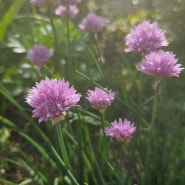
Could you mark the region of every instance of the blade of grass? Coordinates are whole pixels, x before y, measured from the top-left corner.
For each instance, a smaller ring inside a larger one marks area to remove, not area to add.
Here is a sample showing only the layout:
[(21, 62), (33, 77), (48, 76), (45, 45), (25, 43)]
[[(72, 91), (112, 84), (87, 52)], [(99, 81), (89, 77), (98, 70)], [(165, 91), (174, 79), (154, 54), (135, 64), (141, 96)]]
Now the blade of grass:
[[(18, 131), (18, 133), (28, 141), (35, 147), (36, 147), (41, 154), (49, 161), (51, 162), (52, 166), (56, 166), (55, 164), (47, 153), (41, 145), (37, 144), (37, 142), (35, 141), (30, 137), (24, 133), (17, 127), (16, 126), (16, 125), (7, 119), (6, 119), (1, 116), (0, 117), (0, 121), (10, 128), (14, 129), (14, 130)], [(66, 169), (66, 165), (58, 154), (53, 146), (50, 142), (47, 142), (48, 146), (50, 149), (52, 153), (59, 163), (60, 166), (64, 167), (67, 172), (67, 173), (74, 183), (74, 184), (79, 185), (77, 181), (71, 172), (71, 171)]]
[(10, 181), (0, 178), (0, 182), (4, 184), (5, 185), (18, 185), (18, 184), (10, 182)]
[[(36, 175), (38, 177), (40, 178), (38, 179), (42, 179), (42, 182), (43, 180), (46, 184), (48, 181), (48, 179), (44, 176), (47, 174), (44, 174), (37, 168), (36, 167), (33, 163), (29, 164), (31, 163), (26, 159), (26, 160), (22, 158), (22, 155), (21, 158), (11, 159), (4, 157), (0, 157), (0, 159), (1, 159), (10, 163), (19, 167), (23, 168), (32, 175), (33, 175), (34, 172), (34, 179)], [(25, 183), (29, 184), (28, 183), (35, 181), (34, 180), (30, 178), (29, 181), (25, 181), (21, 182), (21, 185), (23, 185), (23, 182), (25, 185)]]
[(6, 31), (8, 27), (12, 21), (15, 17), (18, 12), (24, 4), (27, 1), (25, 0), (14, 0), (14, 1), (4, 16), (0, 26), (0, 42), (3, 41)]
[(25, 180), (18, 185), (26, 185), (32, 183), (34, 181), (31, 179), (27, 179)]
[(94, 60), (93, 60), (102, 78), (105, 83), (105, 79), (102, 71), (95, 56), (94, 55), (91, 49), (88, 49), (90, 53)]
[(14, 130), (15, 130), (25, 139), (40, 152), (43, 157), (44, 157), (51, 163), (52, 167), (56, 166), (54, 162), (50, 159), (49, 155), (48, 155), (46, 150), (34, 140), (31, 137), (24, 133), (24, 131), (23, 131), (17, 127), (14, 123), (7, 119), (1, 116), (0, 117), (0, 121), (6, 126)]

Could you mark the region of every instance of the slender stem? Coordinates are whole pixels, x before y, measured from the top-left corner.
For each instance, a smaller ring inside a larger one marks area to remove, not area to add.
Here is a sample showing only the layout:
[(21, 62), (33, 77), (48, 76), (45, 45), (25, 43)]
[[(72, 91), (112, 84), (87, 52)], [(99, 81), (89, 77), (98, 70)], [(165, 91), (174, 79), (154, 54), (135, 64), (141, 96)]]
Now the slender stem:
[(60, 69), (60, 64), (58, 60), (59, 51), (58, 47), (59, 49), (58, 44), (58, 39), (56, 30), (53, 19), (52, 15), (53, 14), (49, 12), (49, 17), (52, 30), (54, 39), (54, 46), (55, 44), (54, 49), (54, 55), (53, 59), (55, 63), (56, 69)]
[(79, 185), (79, 184), (74, 176), (70, 170), (65, 168), (66, 166), (66, 165), (62, 159), (61, 159), (59, 155), (55, 149), (52, 144), (49, 144), (50, 149), (52, 153), (58, 161), (59, 163), (59, 165), (60, 163), (62, 167), (64, 167), (67, 173), (71, 179), (73, 181), (74, 185)]
[(53, 73), (52, 72), (45, 64), (43, 67), (43, 69), (47, 71), (48, 74), (46, 75), (51, 75), (51, 77), (56, 78), (58, 77)]
[(102, 145), (103, 143), (102, 150), (104, 147), (105, 151), (105, 156), (109, 156), (107, 155), (108, 151), (107, 153), (108, 149), (106, 140), (106, 136), (104, 130), (105, 132), (105, 113), (102, 113), (101, 116), (102, 128), (103, 136), (103, 140)]
[(62, 130), (60, 123), (57, 123), (56, 125), (57, 133), (59, 141), (60, 149), (65, 163), (68, 169), (71, 171), (71, 166), (69, 162), (68, 156), (65, 145), (63, 137)]
[(146, 155), (144, 169), (143, 183), (142, 184), (146, 185), (150, 184), (150, 176), (149, 172), (150, 168), (150, 161), (151, 163), (150, 159), (152, 147), (152, 139), (155, 139), (155, 128), (154, 126), (157, 112), (158, 102), (158, 93), (156, 89), (153, 105), (152, 114), (150, 129), (149, 137), (147, 141), (146, 151)]
[(53, 32), (54, 42), (55, 46), (54, 50), (55, 54), (58, 50), (58, 40), (55, 26), (53, 20), (52, 15), (50, 15), (51, 13), (49, 15), (49, 16), (51, 27)]
[(133, 138), (134, 140), (133, 141), (132, 148), (131, 152), (129, 156), (129, 161), (128, 159), (129, 163), (128, 170), (127, 169), (127, 174), (124, 185), (128, 185), (130, 177), (132, 166), (133, 168), (134, 159), (134, 155), (136, 148), (137, 143), (140, 129), (139, 130), (139, 126), (137, 126), (135, 137)]
[(138, 121), (135, 137), (132, 139), (134, 139), (133, 142), (132, 147), (133, 145), (129, 159), (129, 165), (126, 178), (125, 183), (125, 185), (128, 185), (129, 180), (130, 176), (131, 170), (133, 166), (132, 167), (134, 160), (134, 155), (137, 145), (139, 135), (140, 131), (140, 122), (142, 121), (141, 119), (142, 113), (143, 107), (142, 109), (142, 104), (144, 93), (144, 89), (145, 85), (143, 75), (141, 77), (141, 82), (142, 82), (141, 86), (141, 90), (139, 92), (138, 107)]
[(98, 35), (94, 34), (92, 35), (95, 46), (96, 46), (99, 58), (99, 61), (103, 63), (101, 53), (101, 51), (97, 42), (97, 38), (96, 40), (97, 36)]
[[(66, 21), (67, 37), (67, 44), (68, 54), (66, 55), (68, 55), (67, 59), (68, 57), (67, 66), (67, 71), (66, 69), (67, 73), (67, 77), (70, 79), (68, 79), (73, 85), (74, 81), (74, 71), (73, 73), (74, 69), (72, 68), (74, 68), (71, 57), (71, 48), (70, 33), (69, 19), (70, 18), (66, 17)], [(68, 6), (67, 8), (69, 8)]]
[(102, 125), (102, 129), (104, 137), (105, 137), (105, 131), (104, 133), (105, 125), (105, 113), (101, 113), (101, 119)]
[(94, 62), (101, 76), (104, 83), (105, 84), (106, 84), (105, 80), (104, 75), (101, 69), (95, 56), (91, 49), (89, 49), (89, 51), (94, 60)]

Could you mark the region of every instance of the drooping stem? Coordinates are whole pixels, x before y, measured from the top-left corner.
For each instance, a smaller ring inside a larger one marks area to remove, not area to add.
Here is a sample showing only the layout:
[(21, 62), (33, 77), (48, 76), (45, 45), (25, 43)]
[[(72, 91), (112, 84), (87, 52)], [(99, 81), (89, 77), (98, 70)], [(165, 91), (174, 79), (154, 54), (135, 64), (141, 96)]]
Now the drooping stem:
[(71, 166), (69, 162), (68, 156), (65, 145), (63, 137), (62, 129), (60, 123), (56, 123), (56, 126), (58, 138), (61, 152), (63, 157), (63, 159), (65, 163), (67, 168), (71, 171)]

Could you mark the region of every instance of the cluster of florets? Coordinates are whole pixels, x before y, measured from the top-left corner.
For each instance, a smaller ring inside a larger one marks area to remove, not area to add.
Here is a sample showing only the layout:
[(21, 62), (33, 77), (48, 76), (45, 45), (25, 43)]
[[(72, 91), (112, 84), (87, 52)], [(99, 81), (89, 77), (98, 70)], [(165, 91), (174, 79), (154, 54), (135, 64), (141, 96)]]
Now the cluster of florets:
[(36, 44), (33, 49), (29, 50), (27, 54), (27, 58), (33, 63), (39, 67), (39, 68), (46, 63), (47, 63), (52, 56), (53, 55), (51, 51), (49, 51), (49, 49), (45, 46), (40, 44)]
[(136, 52), (148, 53), (157, 49), (163, 46), (167, 46), (168, 44), (168, 42), (165, 36), (165, 34), (163, 30), (159, 28), (156, 22), (152, 23), (149, 21), (144, 21), (144, 22), (140, 24), (131, 30), (129, 34), (125, 37), (126, 43), (126, 47), (125, 52), (138, 51)]
[(119, 142), (123, 141), (124, 140), (128, 139), (133, 135), (136, 130), (136, 126), (135, 128), (134, 123), (132, 123), (126, 119), (123, 121), (120, 117), (118, 121), (116, 120), (113, 121), (110, 126), (105, 128), (105, 133), (106, 135), (115, 139)]
[[(67, 18), (75, 18), (78, 13), (79, 13), (79, 9), (77, 8), (77, 4), (81, 2), (81, 0), (30, 0), (31, 3), (38, 6), (45, 11), (45, 9), (46, 9), (50, 8), (46, 6), (51, 6), (55, 7), (57, 4), (57, 8), (55, 9), (55, 13), (58, 17), (59, 16)], [(104, 23), (101, 17), (93, 13), (91, 13), (84, 17), (79, 25), (79, 28), (84, 31), (88, 33), (94, 33), (98, 32), (102, 30), (104, 26)]]
[(86, 32), (89, 33), (95, 33), (101, 31), (103, 29), (104, 25), (103, 21), (101, 17), (96, 15), (97, 14), (91, 13), (87, 15), (81, 22), (79, 26), (80, 28), (81, 29)]
[(39, 122), (44, 121), (55, 118), (59, 116), (70, 108), (76, 105), (79, 100), (80, 100), (81, 95), (76, 93), (76, 91), (74, 87), (70, 87), (69, 82), (65, 82), (63, 78), (58, 80), (46, 78), (46, 79), (41, 81), (40, 83), (36, 83), (36, 86), (29, 90), (29, 92), (26, 100), (28, 104), (34, 108), (33, 113), (33, 117), (39, 117)]
[[(30, 106), (34, 108), (33, 113), (33, 117), (39, 117), (39, 122), (46, 121), (51, 118), (53, 125), (62, 120), (65, 119), (66, 114), (65, 112), (71, 108), (77, 105), (81, 97), (81, 94), (77, 93), (74, 87), (70, 86), (69, 82), (64, 81), (64, 79), (60, 79), (58, 80), (46, 78), (45, 80), (41, 80), (41, 82), (36, 84), (33, 88), (29, 90), (28, 95), (26, 101)], [(114, 99), (114, 94), (110, 90), (98, 88), (96, 87), (94, 91), (89, 90), (87, 95), (87, 99), (88, 99), (92, 107), (102, 113), (106, 111), (107, 107), (111, 105)], [(132, 136), (136, 129), (133, 123), (125, 119), (126, 120), (122, 121), (121, 117), (117, 123), (116, 119), (113, 123), (112, 122), (110, 127), (106, 127), (104, 131), (106, 135), (114, 138), (119, 142), (129, 138)]]
[(64, 16), (69, 18), (73, 18), (77, 16), (75, 15), (77, 15), (79, 11), (77, 7), (75, 5), (63, 6), (65, 5), (60, 5), (56, 8), (55, 13), (56, 15), (60, 16)]
[(90, 90), (89, 89), (87, 98), (89, 101), (92, 107), (102, 113), (107, 109), (107, 107), (111, 105), (114, 99), (114, 93), (107, 89), (103, 89), (99, 88), (96, 87), (94, 91)]
[[(165, 32), (159, 28), (156, 22), (152, 23), (149, 21), (144, 21), (144, 22), (133, 28), (129, 34), (125, 37), (126, 43), (125, 53), (136, 51), (142, 53), (143, 58), (139, 65), (138, 70), (145, 74), (150, 75), (155, 77), (154, 89), (156, 89), (158, 84), (163, 78), (178, 77), (183, 69), (181, 64), (177, 64), (177, 60), (175, 56), (172, 52), (164, 51), (160, 49), (161, 47), (168, 46), (168, 42), (165, 36)], [(76, 105), (80, 100), (81, 94), (77, 93), (74, 87), (63, 79), (58, 80), (46, 78), (39, 83), (36, 83), (35, 87), (29, 90), (26, 100), (29, 105), (34, 108), (33, 113), (33, 117), (39, 117), (39, 122), (51, 119), (55, 123), (65, 118), (65, 112)], [(111, 90), (95, 87), (95, 90), (88, 90), (86, 97), (93, 108), (103, 114), (115, 99), (114, 94)], [(106, 135), (116, 139), (119, 142), (130, 138), (136, 130), (135, 125), (126, 119), (122, 120), (120, 117), (119, 120), (114, 120), (109, 127), (106, 127), (104, 131)], [(46, 63), (52, 56), (52, 54), (46, 46), (40, 45), (35, 45), (33, 49), (28, 51), (27, 58), (35, 64), (40, 67)], [(102, 18), (92, 13), (90, 13), (83, 19), (79, 25), (80, 29), (88, 33), (95, 33), (100, 31), (103, 29), (104, 25)], [(55, 14), (59, 16), (63, 16), (67, 18), (74, 18), (78, 13), (77, 3), (81, 2), (81, 0), (56, 0), (60, 5), (55, 10)], [(31, 3), (40, 6), (49, 1), (50, 0), (31, 0)]]
[(76, 4), (81, 2), (81, 0), (60, 0), (59, 3), (60, 1), (60, 5), (56, 8), (55, 13), (55, 14), (59, 16), (68, 18), (72, 18), (76, 17), (77, 13), (78, 15), (79, 10), (76, 5)]
[(165, 34), (163, 30), (159, 28), (156, 22), (152, 23), (149, 21), (144, 21), (144, 22), (140, 24), (131, 30), (131, 32), (125, 37), (126, 41), (126, 45), (125, 52), (129, 52), (133, 51), (140, 52), (145, 55), (143, 59), (140, 63), (138, 69), (139, 70), (145, 74), (150, 75), (155, 77), (155, 82), (153, 86), (155, 90), (161, 79), (166, 78), (173, 77), (178, 77), (182, 69), (181, 64), (177, 64), (177, 60), (174, 54), (171, 52), (160, 50), (158, 50), (160, 47), (169, 45), (168, 44), (168, 42), (165, 36)]

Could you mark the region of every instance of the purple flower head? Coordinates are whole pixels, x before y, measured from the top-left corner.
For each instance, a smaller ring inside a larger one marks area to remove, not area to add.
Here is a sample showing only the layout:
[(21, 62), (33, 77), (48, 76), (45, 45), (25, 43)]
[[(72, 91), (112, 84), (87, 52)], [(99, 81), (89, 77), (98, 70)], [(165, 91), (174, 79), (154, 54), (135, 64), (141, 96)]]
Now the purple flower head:
[(77, 15), (79, 11), (77, 7), (75, 5), (71, 5), (68, 7), (60, 5), (61, 6), (57, 6), (59, 7), (55, 10), (55, 14), (61, 16), (66, 16), (72, 18), (73, 18)]
[(152, 23), (149, 22), (151, 21), (144, 21), (144, 22), (140, 24), (131, 30), (131, 32), (125, 37), (126, 43), (126, 49), (123, 51), (128, 52), (135, 51), (139, 52), (148, 53), (151, 51), (153, 51), (163, 46), (167, 46), (168, 45), (168, 41), (167, 41), (163, 30), (159, 28), (156, 22)]
[(27, 56), (27, 58), (35, 64), (40, 67), (44, 64), (52, 57), (52, 53), (48, 50), (48, 48), (42, 45), (35, 45), (33, 49), (28, 51)]
[(114, 93), (113, 93), (110, 91), (107, 92), (107, 89), (103, 90), (99, 88), (95, 87), (95, 90), (93, 91), (89, 90), (88, 93), (87, 99), (88, 99), (92, 107), (97, 110), (101, 112), (102, 114), (107, 108), (107, 107), (111, 105), (114, 99)]
[(132, 123), (126, 119), (123, 122), (121, 118), (120, 117), (118, 121), (114, 120), (111, 124), (110, 127), (106, 127), (105, 129), (105, 133), (106, 135), (116, 139), (117, 141), (121, 142), (122, 140), (130, 138), (133, 134), (135, 132), (136, 128), (134, 125), (134, 123)]
[(163, 78), (174, 77), (172, 76), (178, 77), (180, 73), (183, 68), (181, 68), (181, 64), (175, 64), (177, 63), (177, 59), (176, 59), (174, 54), (171, 52), (160, 50), (159, 51), (155, 51), (150, 53), (146, 55), (142, 62), (140, 64), (139, 70), (144, 73), (148, 75), (154, 76), (156, 77)]
[(30, 106), (34, 108), (33, 113), (33, 117), (39, 117), (39, 122), (43, 121), (47, 121), (49, 118), (54, 119), (62, 115), (64, 115), (63, 113), (70, 108), (76, 105), (77, 103), (80, 99), (81, 95), (76, 93), (76, 91), (73, 86), (71, 88), (69, 82), (65, 82), (63, 78), (58, 80), (46, 78), (45, 80), (41, 80), (41, 82), (40, 83), (36, 83), (35, 87), (29, 90), (28, 95), (26, 99), (26, 101)]
[(80, 29), (84, 30), (86, 32), (90, 32), (88, 33), (94, 32), (98, 32), (102, 30), (104, 26), (104, 24), (102, 18), (98, 16), (95, 14), (91, 14), (93, 13), (89, 14), (81, 21), (80, 26), (79, 24)]
[(145, 56), (145, 57), (141, 63), (140, 64), (139, 70), (143, 73), (148, 75), (155, 76), (157, 80), (156, 83), (155, 85), (154, 83), (154, 89), (155, 89), (157, 84), (159, 83), (161, 79), (165, 78), (174, 77), (172, 76), (178, 77), (182, 69), (181, 64), (176, 64), (177, 62), (177, 60), (172, 52), (168, 52), (161, 50), (157, 51), (152, 52)]

